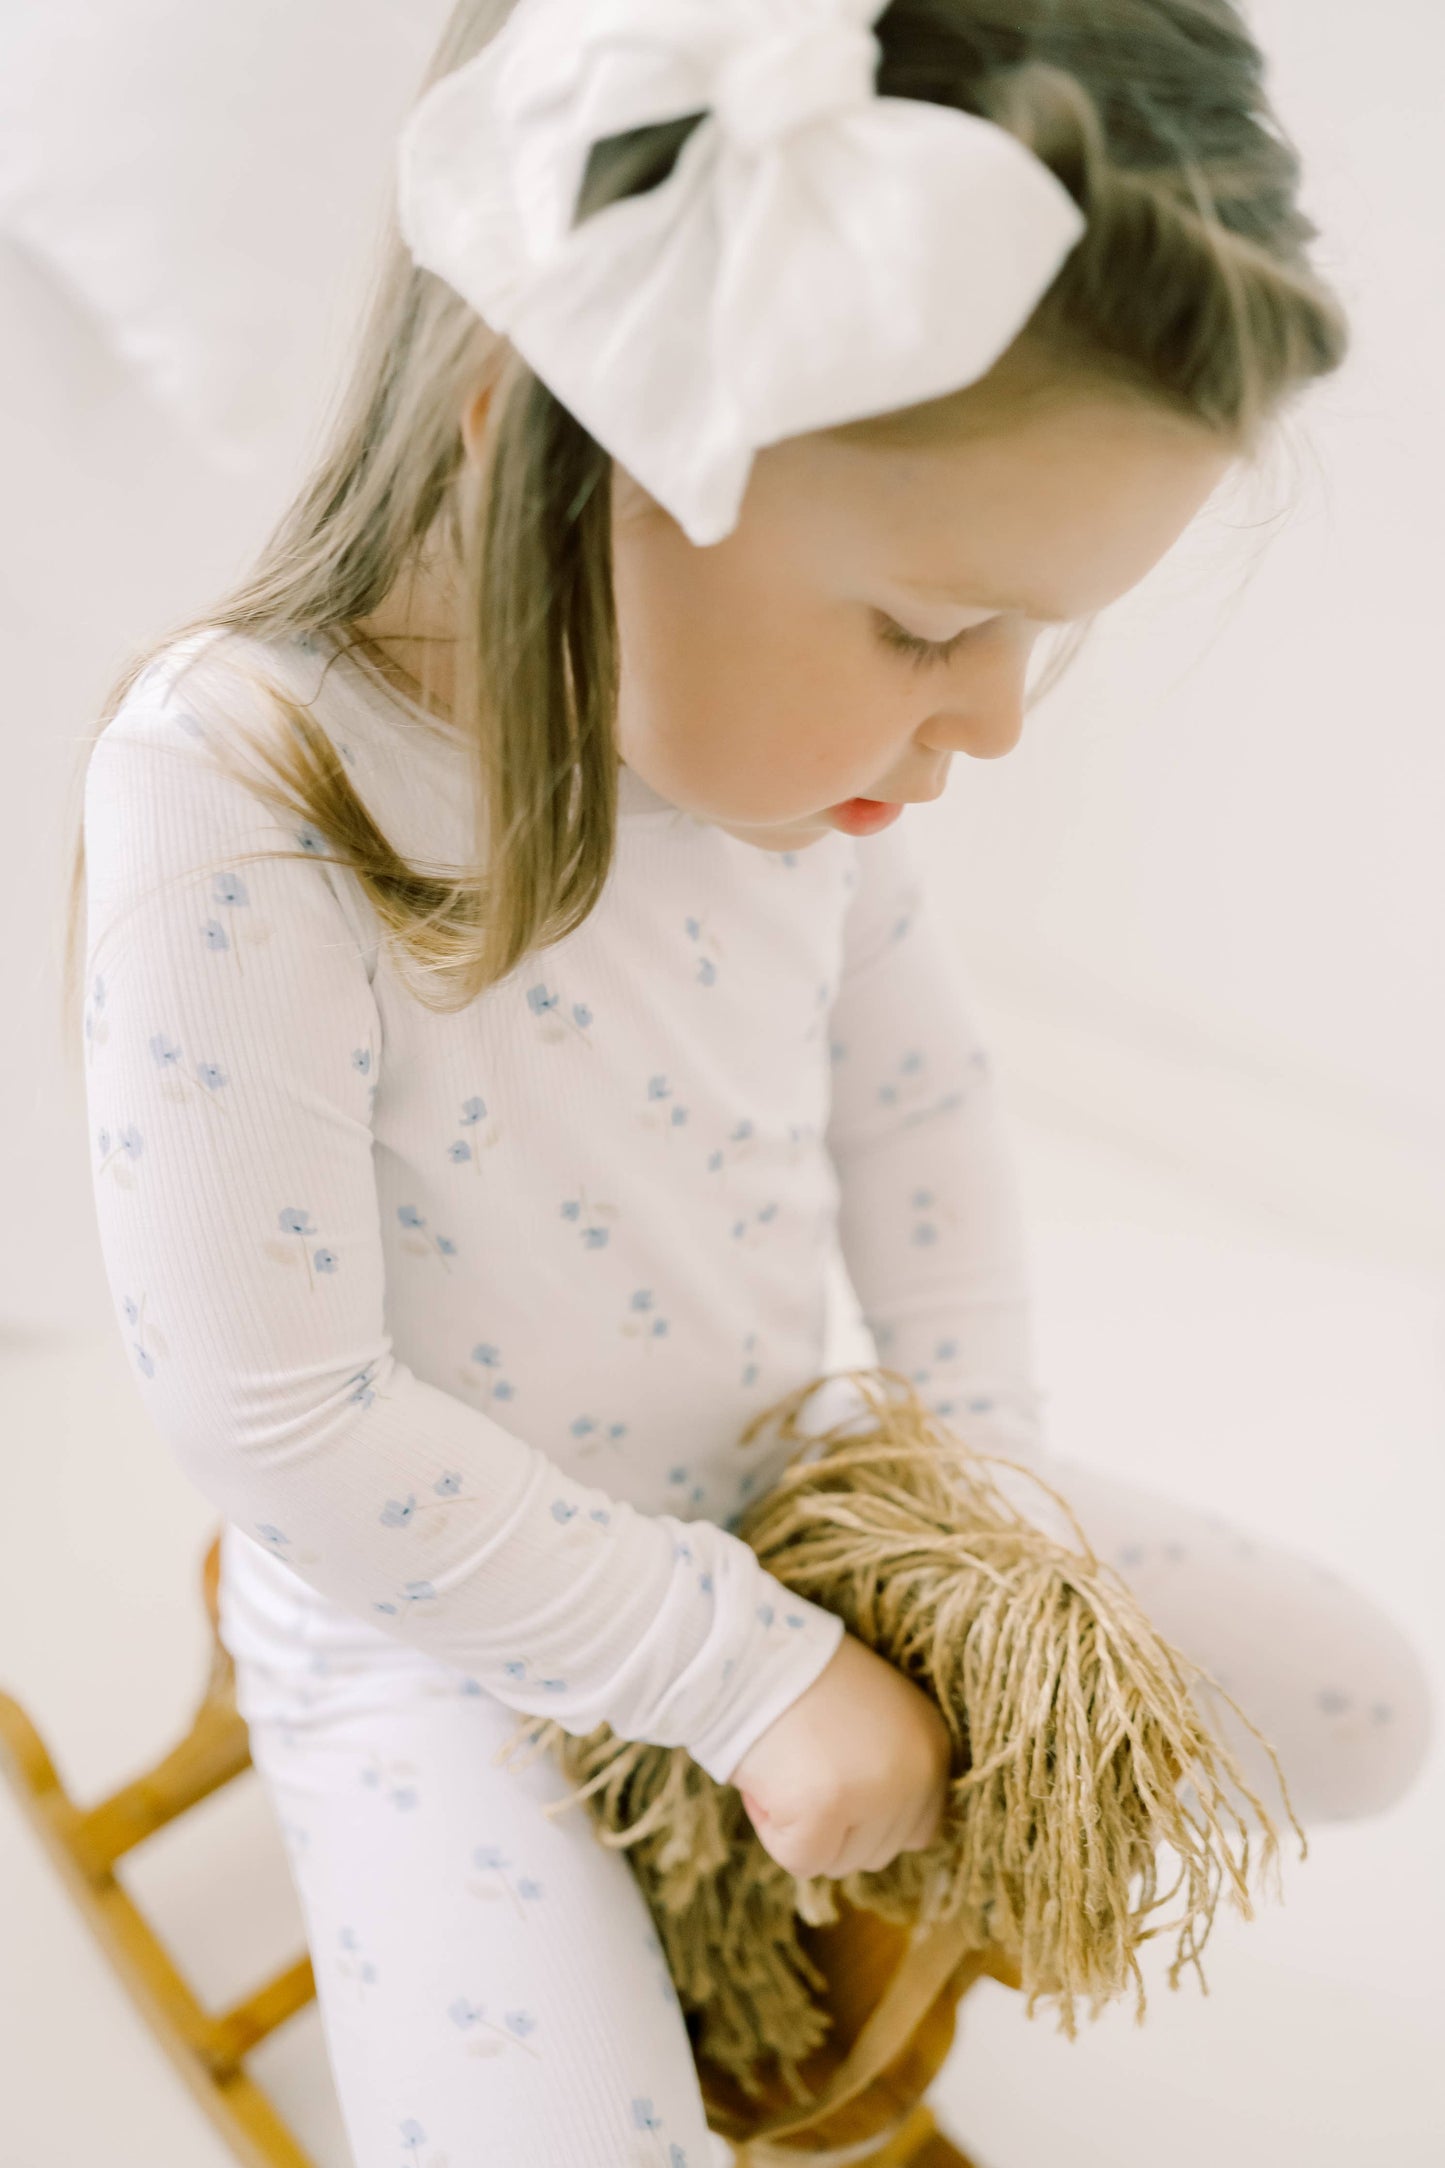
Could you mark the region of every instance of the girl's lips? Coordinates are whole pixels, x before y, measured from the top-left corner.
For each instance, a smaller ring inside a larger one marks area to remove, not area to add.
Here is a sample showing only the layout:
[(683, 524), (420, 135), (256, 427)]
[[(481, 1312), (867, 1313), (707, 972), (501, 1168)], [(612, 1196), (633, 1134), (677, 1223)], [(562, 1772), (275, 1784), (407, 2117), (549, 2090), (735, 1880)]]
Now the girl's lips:
[(902, 803), (880, 801), (863, 798), (854, 798), (826, 810), (834, 823), (846, 833), (857, 835), (873, 834), (889, 826), (900, 817), (904, 808)]

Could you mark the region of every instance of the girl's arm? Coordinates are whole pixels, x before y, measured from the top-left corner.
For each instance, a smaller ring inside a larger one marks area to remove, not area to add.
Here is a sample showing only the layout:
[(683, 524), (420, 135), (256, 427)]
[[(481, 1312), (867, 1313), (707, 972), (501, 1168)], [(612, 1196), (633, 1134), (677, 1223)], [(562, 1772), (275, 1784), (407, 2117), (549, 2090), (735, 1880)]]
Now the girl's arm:
[[(469, 1674), (502, 1702), (582, 1735), (605, 1721), (623, 1737), (683, 1747), (718, 1781), (826, 1666), (843, 1636), (842, 1620), (786, 1591), (739, 1538), (710, 1521), (649, 1514), (566, 1475), (533, 1444), (399, 1362), (388, 1337), (370, 1108), (383, 1037), (364, 946), (343, 899), (347, 878), (314, 855), (326, 844), (298, 820), (294, 831), (212, 759), (183, 709), (166, 704), (148, 673), (99, 738), (87, 771), (87, 1101), (103, 1262), (142, 1398), (181, 1466), (214, 1505), (328, 1599)], [(284, 858), (244, 859), (257, 846), (287, 847)], [(445, 1516), (416, 1508), (450, 1496)]]
[(912, 860), (901, 824), (857, 843), (857, 883), (845, 925), (842, 975), (831, 1015), (833, 1097), (827, 1140), (840, 1180), (839, 1239), (848, 1272), (881, 1362), (905, 1374), (935, 1413), (976, 1448), (1034, 1462), (1042, 1457), (1041, 1397), (1035, 1386), (1030, 1290), (1017, 1175), (989, 1056), (980, 1039), (960, 964)]

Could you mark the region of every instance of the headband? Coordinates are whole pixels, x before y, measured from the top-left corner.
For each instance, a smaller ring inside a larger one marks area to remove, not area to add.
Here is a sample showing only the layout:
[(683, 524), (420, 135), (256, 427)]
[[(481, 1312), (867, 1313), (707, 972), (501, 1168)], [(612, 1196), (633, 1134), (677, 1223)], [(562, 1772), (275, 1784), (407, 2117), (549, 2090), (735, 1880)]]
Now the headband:
[[(735, 527), (755, 451), (781, 439), (934, 398), (980, 379), (1018, 334), (1086, 227), (1078, 205), (1043, 162), (998, 124), (947, 106), (876, 94), (878, 0), (521, 0), (485, 49), (423, 93), (399, 136), (398, 222), (412, 258), (444, 279), (500, 334), (579, 421), (702, 546), (722, 539)], [(597, 140), (696, 113), (702, 115), (663, 182), (572, 222), (591, 147)]]

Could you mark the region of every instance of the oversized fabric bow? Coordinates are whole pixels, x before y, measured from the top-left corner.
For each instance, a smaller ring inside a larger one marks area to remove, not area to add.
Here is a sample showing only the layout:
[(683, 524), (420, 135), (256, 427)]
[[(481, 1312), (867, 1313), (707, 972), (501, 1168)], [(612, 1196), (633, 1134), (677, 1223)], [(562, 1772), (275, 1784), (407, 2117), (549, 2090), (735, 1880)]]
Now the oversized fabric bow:
[[(1058, 178), (1016, 138), (993, 122), (946, 106), (876, 94), (878, 0), (522, 0), (489, 45), (422, 95), (399, 137), (398, 220), (411, 255), (454, 287), (700, 546), (722, 539), (736, 523), (755, 451), (787, 437), (930, 399), (977, 381), (1014, 340), (1085, 228), (1084, 216)], [(702, 114), (664, 181), (573, 222), (592, 144), (645, 125)]]

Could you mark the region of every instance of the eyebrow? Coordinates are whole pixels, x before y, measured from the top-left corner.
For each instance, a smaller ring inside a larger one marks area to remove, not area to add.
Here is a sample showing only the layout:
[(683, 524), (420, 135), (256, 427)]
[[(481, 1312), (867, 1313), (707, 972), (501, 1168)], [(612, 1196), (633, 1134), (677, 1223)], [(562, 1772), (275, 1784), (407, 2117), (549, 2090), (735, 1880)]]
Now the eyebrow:
[(945, 603), (961, 608), (983, 608), (1014, 613), (1051, 625), (1061, 625), (1071, 622), (1067, 617), (1057, 614), (1045, 605), (1024, 600), (1005, 600), (982, 591), (964, 595), (949, 587), (926, 582), (905, 581), (898, 584), (924, 599)]

